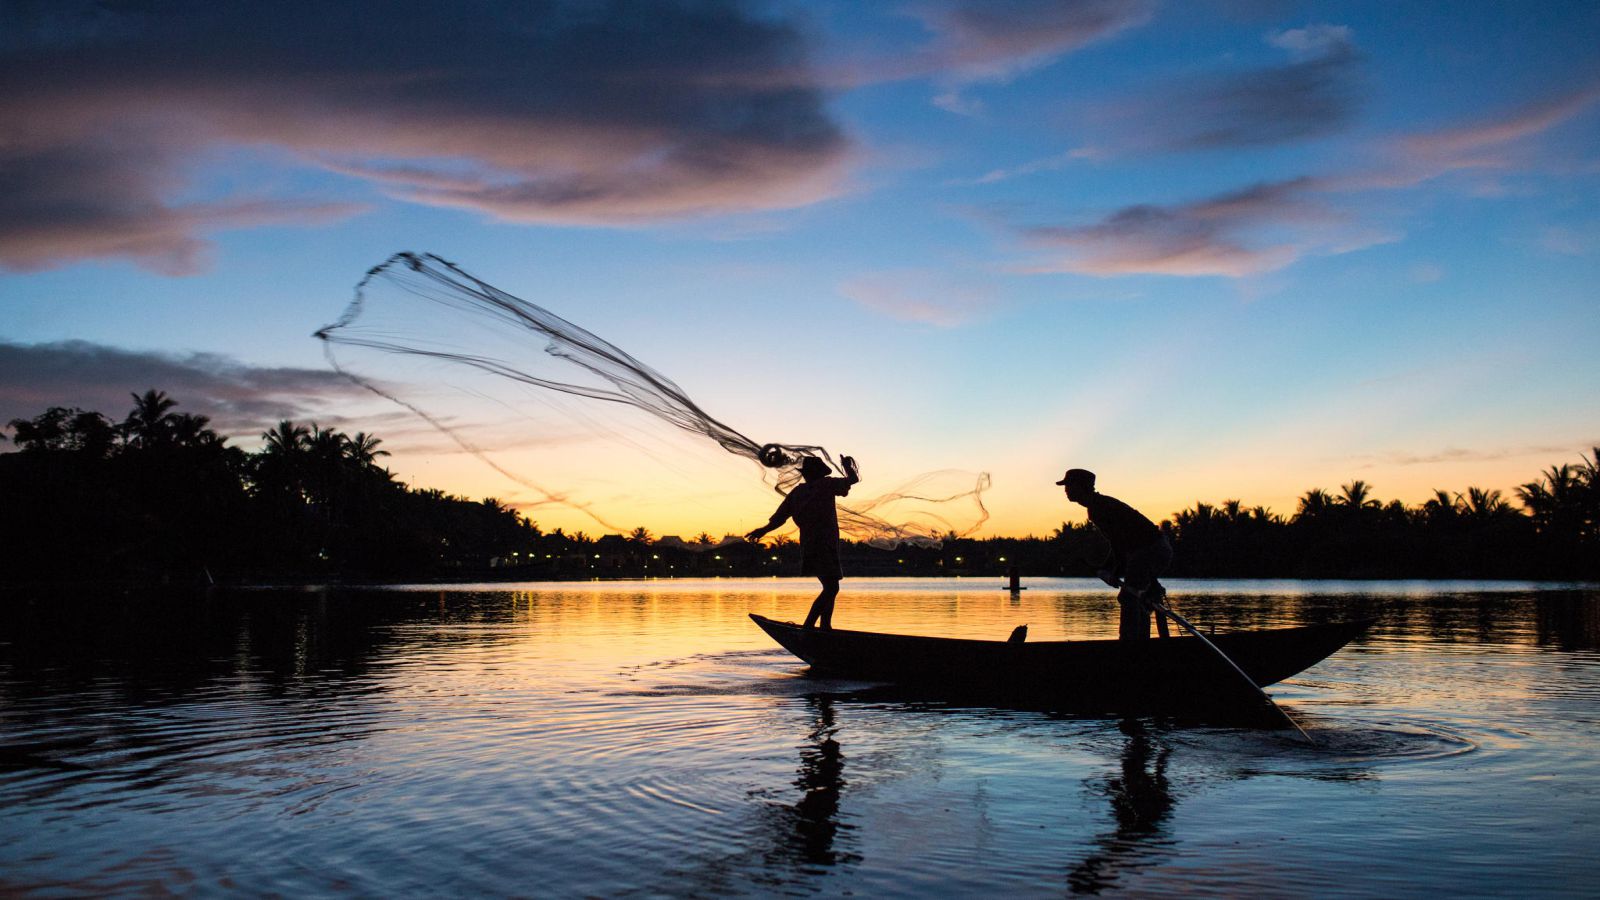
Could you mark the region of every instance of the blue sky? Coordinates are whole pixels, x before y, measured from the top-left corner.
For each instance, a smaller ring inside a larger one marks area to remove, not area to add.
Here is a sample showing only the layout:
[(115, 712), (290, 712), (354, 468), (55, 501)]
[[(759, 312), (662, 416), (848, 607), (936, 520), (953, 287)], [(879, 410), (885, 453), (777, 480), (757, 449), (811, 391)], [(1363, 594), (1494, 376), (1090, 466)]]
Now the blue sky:
[[(1290, 513), (1298, 493), (1362, 477), (1382, 496), (1418, 501), (1432, 488), (1511, 487), (1600, 443), (1600, 202), (1600, 8), (1590, 3), (999, 2), (462, 4), (450, 14), (286, 6), (267, 21), (245, 7), (8, 3), (0, 121), (15, 138), (0, 150), (0, 420), (64, 403), (122, 413), (127, 392), (160, 386), (246, 443), (280, 415), (380, 433), (400, 476), (416, 484), (524, 501), (523, 490), (331, 378), (312, 331), (336, 317), (363, 271), (400, 249), (429, 250), (601, 334), (676, 379), (704, 406), (747, 433), (856, 453), (879, 488), (932, 468), (992, 473), (987, 533), (1043, 532), (1072, 516), (1051, 483), (1068, 464), (1099, 470), (1103, 487), (1159, 517), (1197, 500), (1241, 499)], [(624, 418), (643, 450), (546, 408), (514, 425), (462, 405), (456, 420), (495, 435), (507, 463), (621, 520), (663, 532), (739, 531), (763, 520), (770, 496), (748, 468)], [(540, 522), (602, 530), (571, 509), (539, 506)], [(387, 364), (384, 378), (438, 378)]]

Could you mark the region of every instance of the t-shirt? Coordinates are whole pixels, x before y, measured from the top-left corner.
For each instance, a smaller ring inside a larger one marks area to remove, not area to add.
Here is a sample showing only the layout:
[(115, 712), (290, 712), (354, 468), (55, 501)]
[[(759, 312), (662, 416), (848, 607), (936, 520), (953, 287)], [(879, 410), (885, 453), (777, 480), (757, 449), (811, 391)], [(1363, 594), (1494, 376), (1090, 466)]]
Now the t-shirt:
[(1111, 543), (1113, 552), (1120, 555), (1149, 546), (1163, 536), (1160, 529), (1149, 519), (1122, 501), (1107, 495), (1095, 493), (1085, 504), (1090, 521)]
[(793, 488), (771, 518), (776, 524), (792, 517), (800, 531), (803, 545), (838, 540), (839, 530), (834, 498), (847, 495), (853, 483), (849, 479), (841, 477), (827, 477), (805, 481)]

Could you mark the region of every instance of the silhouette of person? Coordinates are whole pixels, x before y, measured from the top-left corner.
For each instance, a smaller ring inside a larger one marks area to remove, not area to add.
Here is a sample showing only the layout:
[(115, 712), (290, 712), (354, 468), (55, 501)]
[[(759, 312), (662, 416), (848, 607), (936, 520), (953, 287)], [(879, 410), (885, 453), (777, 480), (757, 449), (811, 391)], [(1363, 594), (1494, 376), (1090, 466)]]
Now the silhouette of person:
[[(1162, 601), (1166, 593), (1158, 578), (1172, 562), (1172, 549), (1169, 540), (1152, 521), (1122, 501), (1096, 491), (1094, 473), (1083, 469), (1069, 469), (1058, 485), (1064, 485), (1067, 499), (1086, 507), (1090, 521), (1109, 543), (1108, 555), (1097, 574), (1110, 585), (1120, 587), (1118, 598), (1120, 607), (1119, 638), (1123, 640), (1146, 640), (1149, 636), (1149, 622), (1155, 604)], [(1157, 627), (1162, 638), (1169, 636), (1165, 617), (1156, 616)]]
[(1068, 883), (1074, 894), (1098, 894), (1119, 886), (1120, 874), (1155, 862), (1163, 848), (1171, 845), (1167, 840), (1167, 822), (1176, 803), (1171, 793), (1166, 771), (1170, 749), (1151, 740), (1142, 723), (1134, 719), (1123, 719), (1118, 728), (1128, 738), (1121, 755), (1121, 777), (1107, 779), (1105, 787), (1115, 822), (1115, 830), (1095, 840), (1096, 850), (1068, 872)]
[(840, 858), (833, 845), (840, 829), (839, 810), (842, 789), (846, 783), (843, 777), (844, 759), (840, 745), (834, 736), (837, 731), (831, 697), (807, 698), (816, 714), (814, 727), (800, 753), (801, 766), (794, 784), (803, 794), (793, 808), (793, 844), (803, 862), (814, 865), (832, 865)]
[(803, 627), (810, 628), (820, 620), (821, 628), (832, 629), (831, 619), (842, 576), (839, 552), (839, 529), (834, 497), (848, 495), (850, 488), (860, 480), (856, 464), (851, 456), (842, 456), (840, 460), (847, 477), (831, 477), (829, 465), (818, 457), (806, 456), (799, 469), (804, 480), (790, 491), (766, 524), (749, 532), (745, 537), (754, 543), (792, 517), (799, 530), (802, 559), (802, 574), (816, 576), (823, 587), (807, 614)]

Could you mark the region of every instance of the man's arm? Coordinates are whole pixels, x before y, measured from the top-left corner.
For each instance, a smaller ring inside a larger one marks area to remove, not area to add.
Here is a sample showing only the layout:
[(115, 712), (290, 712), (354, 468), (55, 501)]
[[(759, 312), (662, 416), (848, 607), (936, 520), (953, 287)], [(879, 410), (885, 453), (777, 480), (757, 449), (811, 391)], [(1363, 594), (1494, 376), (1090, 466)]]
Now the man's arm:
[(752, 530), (745, 535), (746, 541), (757, 542), (768, 533), (779, 527), (790, 517), (792, 492), (780, 504), (765, 525)]
[(841, 465), (847, 477), (830, 479), (833, 494), (837, 496), (846, 496), (853, 485), (859, 482), (859, 472), (855, 459), (850, 456), (841, 456)]

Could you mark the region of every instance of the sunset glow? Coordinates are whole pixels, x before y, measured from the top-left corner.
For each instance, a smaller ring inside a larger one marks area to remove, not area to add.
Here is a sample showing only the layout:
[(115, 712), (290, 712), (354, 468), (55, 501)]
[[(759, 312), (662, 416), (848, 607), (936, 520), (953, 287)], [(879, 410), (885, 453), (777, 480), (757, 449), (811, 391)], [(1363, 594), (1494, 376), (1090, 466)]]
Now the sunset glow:
[(377, 373), (522, 479), (510, 481), (423, 420), (337, 376), (311, 333), (338, 317), (363, 273), (399, 250), (430, 251), (613, 342), (673, 379), (712, 415), (756, 440), (816, 444), (861, 460), (863, 499), (937, 469), (991, 474), (983, 535), (1043, 534), (1082, 516), (1053, 483), (1069, 465), (1095, 469), (1104, 489), (1159, 519), (1194, 503), (1237, 499), (1287, 516), (1305, 491), (1364, 479), (1384, 501), (1479, 486), (1507, 491), (1600, 444), (1600, 72), (1593, 46), (1600, 14), (1595, 4), (1216, 2), (919, 0), (905, 4), (718, 2), (415, 6), (404, 14), (329, 13), (316, 3), (139, 9), (72, 5), (7, 8), (0, 115), (0, 423), (66, 405), (124, 416), (132, 393), (158, 388), (250, 450), (282, 418), (379, 435), (400, 480), (469, 497), (498, 496), (544, 526), (597, 534), (643, 526), (656, 535), (740, 534), (764, 521), (778, 500), (755, 465), (617, 405), (547, 395), (487, 396), (446, 367), (396, 362)]

